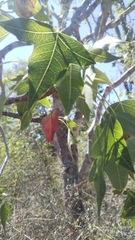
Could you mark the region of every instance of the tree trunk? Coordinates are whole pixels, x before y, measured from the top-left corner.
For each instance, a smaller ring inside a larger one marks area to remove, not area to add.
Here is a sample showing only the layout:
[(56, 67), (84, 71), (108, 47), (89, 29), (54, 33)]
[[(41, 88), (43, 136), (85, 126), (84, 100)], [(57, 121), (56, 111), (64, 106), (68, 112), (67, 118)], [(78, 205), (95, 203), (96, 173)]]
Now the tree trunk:
[[(81, 192), (78, 188), (77, 185), (79, 173), (78, 170), (78, 152), (77, 145), (72, 143), (71, 147), (72, 157), (71, 155), (68, 147), (67, 138), (68, 130), (66, 124), (66, 123), (63, 118), (62, 120), (59, 120), (57, 132), (56, 131), (57, 140), (59, 144), (59, 154), (62, 164), (62, 175), (63, 181), (64, 195), (65, 207), (67, 214), (71, 217), (72, 221), (75, 221), (79, 219), (84, 211), (84, 209), (81, 196)], [(58, 112), (59, 116), (64, 118), (64, 109), (60, 100), (57, 93), (53, 93), (53, 103), (54, 107)], [(77, 134), (77, 129), (74, 129), (74, 134)]]

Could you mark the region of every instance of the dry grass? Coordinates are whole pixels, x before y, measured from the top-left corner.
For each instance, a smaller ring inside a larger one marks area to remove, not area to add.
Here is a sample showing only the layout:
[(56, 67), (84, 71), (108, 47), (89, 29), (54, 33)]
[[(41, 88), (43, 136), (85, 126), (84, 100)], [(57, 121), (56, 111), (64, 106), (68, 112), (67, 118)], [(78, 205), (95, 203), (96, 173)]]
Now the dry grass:
[[(60, 181), (60, 165), (57, 159), (53, 169), (50, 162), (46, 162), (39, 159), (27, 160), (27, 169), (24, 163), (20, 168), (19, 166), (20, 177), (13, 179), (13, 175), (17, 173), (12, 171), (7, 177), (7, 171), (3, 174), (2, 183), (6, 182), (6, 186), (5, 191), (8, 195), (5, 199), (11, 206), (13, 213), (10, 217), (6, 227), (6, 239), (22, 240), (26, 239), (37, 240), (54, 240), (52, 239), (61, 240), (68, 240), (73, 239), (70, 230), (70, 223), (64, 211), (63, 197), (62, 192), (62, 185)], [(122, 201), (120, 197), (114, 197), (110, 191), (110, 187), (108, 186), (107, 194), (103, 203), (100, 222), (97, 221), (97, 210), (95, 193), (92, 186), (83, 192), (85, 202), (85, 209), (86, 211), (83, 217), (83, 226), (81, 227), (76, 224), (72, 227), (78, 232), (78, 239), (127, 239), (127, 240), (135, 238), (135, 233), (129, 224), (123, 226), (119, 216)], [(1, 227), (0, 235), (0, 239), (4, 239), (2, 233), (2, 229)], [(7, 168), (10, 169), (10, 164)], [(17, 169), (13, 170), (17, 172)]]
[[(64, 211), (63, 195), (61, 177), (61, 167), (59, 159), (53, 154), (45, 144), (41, 144), (36, 140), (31, 143), (29, 138), (29, 145), (25, 144), (25, 142), (22, 138), (19, 142), (12, 143), (12, 148), (10, 163), (8, 165), (1, 178), (1, 185), (4, 189), (4, 193), (8, 195), (4, 197), (5, 201), (9, 203), (13, 211), (6, 226), (6, 237), (4, 238), (2, 226), (0, 230), (0, 239), (11, 240), (70, 240), (74, 239), (78, 240), (81, 239), (107, 240), (111, 239), (116, 240), (131, 240), (135, 239), (135, 232), (128, 222), (124, 225), (119, 217), (123, 199), (120, 197), (113, 196), (111, 187), (108, 180), (107, 192), (103, 203), (100, 222), (97, 221), (97, 214), (96, 197), (94, 189), (92, 185), (88, 184), (87, 188), (83, 191), (83, 195), (85, 206), (85, 213), (83, 216), (83, 222), (82, 226), (75, 224), (71, 224)], [(71, 235), (71, 225), (77, 234), (76, 238)], [(1, 154), (1, 162), (3, 158)], [(10, 149), (11, 149), (11, 145), (9, 144)]]

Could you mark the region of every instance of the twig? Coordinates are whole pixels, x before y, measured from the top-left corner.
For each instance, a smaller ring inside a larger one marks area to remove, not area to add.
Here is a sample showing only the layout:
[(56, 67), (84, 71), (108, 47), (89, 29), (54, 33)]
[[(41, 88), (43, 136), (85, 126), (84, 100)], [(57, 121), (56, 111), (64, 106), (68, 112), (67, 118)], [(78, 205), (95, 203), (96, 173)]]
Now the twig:
[(0, 175), (1, 177), (2, 173), (6, 166), (9, 160), (9, 151), (8, 146), (6, 140), (5, 134), (3, 129), (1, 125), (0, 127), (0, 131), (2, 135), (2, 137), (5, 147), (6, 152), (6, 156), (4, 161), (0, 169)]
[[(3, 116), (6, 116), (21, 120), (22, 116), (20, 114), (16, 113), (15, 113), (4, 111), (2, 113)], [(31, 119), (31, 122), (40, 123), (41, 123), (41, 122), (43, 118), (44, 117), (47, 115), (42, 115), (39, 117), (35, 117)]]

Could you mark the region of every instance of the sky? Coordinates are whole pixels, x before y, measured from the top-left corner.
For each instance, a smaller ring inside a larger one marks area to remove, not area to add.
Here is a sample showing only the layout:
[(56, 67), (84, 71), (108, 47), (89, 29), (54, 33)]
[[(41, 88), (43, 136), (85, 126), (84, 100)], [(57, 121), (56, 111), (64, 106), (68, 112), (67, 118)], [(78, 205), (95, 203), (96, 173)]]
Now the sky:
[[(3, 62), (4, 63), (4, 69), (6, 69), (11, 68), (12, 64), (6, 64), (6, 62), (13, 61), (18, 61), (19, 59), (23, 60), (27, 60), (31, 54), (33, 50), (33, 46), (26, 46), (28, 47), (23, 47), (17, 48), (7, 54)], [(104, 63), (106, 64), (101, 63), (103, 64), (98, 64), (95, 66), (101, 70), (101, 71), (105, 72), (107, 76), (108, 76), (110, 80), (118, 79), (120, 75), (118, 71), (117, 71), (113, 68), (111, 63), (108, 64)], [(4, 39), (4, 41), (0, 42), (0, 49), (1, 49), (5, 46), (12, 42), (16, 41), (17, 39), (16, 37), (11, 34)], [(50, 0), (49, 3), (52, 4), (55, 10), (55, 11), (59, 12), (58, 4), (57, 4), (55, 0)], [(86, 24), (83, 24), (83, 31), (81, 32), (82, 36), (87, 34), (88, 28), (87, 30)], [(76, 0), (74, 6), (76, 6), (76, 4), (79, 6), (81, 2), (81, 0)], [(99, 7), (95, 10), (97, 11), (97, 16), (99, 16), (100, 12), (100, 8)], [(130, 0), (125, 0), (125, 3), (128, 3), (129, 1)], [(6, 4), (4, 9), (5, 11), (6, 9)], [(57, 26), (57, 21), (56, 24)]]

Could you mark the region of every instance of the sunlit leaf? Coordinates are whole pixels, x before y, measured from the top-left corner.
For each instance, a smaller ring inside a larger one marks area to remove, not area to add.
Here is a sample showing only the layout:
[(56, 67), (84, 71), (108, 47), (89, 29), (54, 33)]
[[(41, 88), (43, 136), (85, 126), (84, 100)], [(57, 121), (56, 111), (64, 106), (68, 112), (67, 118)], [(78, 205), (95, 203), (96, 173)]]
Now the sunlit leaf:
[(95, 73), (93, 71), (91, 67), (90, 66), (87, 70), (86, 68), (84, 79), (84, 86), (82, 94), (84, 95), (85, 99), (85, 101), (91, 111), (92, 111), (93, 107), (93, 93), (92, 88), (91, 86), (93, 81), (95, 77)]
[(49, 109), (50, 108), (51, 108), (50, 102), (48, 97), (38, 100), (38, 104), (39, 103), (45, 107)]
[(30, 58), (28, 63), (29, 67), (28, 73), (29, 83), (29, 101), (28, 105), (29, 109), (32, 107), (33, 103), (41, 97), (49, 88), (55, 84), (58, 76), (60, 72), (67, 68), (70, 63), (77, 64), (81, 66), (87, 66), (95, 63), (88, 51), (84, 48), (82, 44), (73, 39), (68, 36), (58, 32), (54, 30), (52, 26), (49, 25), (42, 22), (35, 21), (31, 19), (13, 19), (13, 20), (2, 22), (0, 24), (3, 27), (8, 31), (14, 34), (20, 40), (25, 42), (29, 42), (34, 44), (34, 50)]
[(51, 21), (51, 19), (44, 13), (44, 9), (42, 5), (41, 7), (41, 5), (38, 0), (37, 0), (35, 5), (34, 8), (33, 16), (38, 20), (43, 21)]
[[(4, 28), (0, 26), (0, 42), (5, 38), (8, 36), (9, 32), (4, 29)], [(4, 21), (9, 20), (9, 17), (5, 16), (4, 17), (1, 13), (0, 15), (0, 21)]]
[(116, 112), (116, 116), (120, 123), (123, 129), (124, 135), (129, 134), (131, 136), (135, 136), (135, 117), (134, 117), (128, 113), (126, 112)]
[(71, 119), (67, 119), (66, 122), (67, 126), (70, 130), (71, 132), (75, 126), (76, 128), (77, 126), (77, 124), (73, 121)]
[(105, 37), (101, 39), (94, 43), (94, 47), (98, 48), (102, 48), (106, 50), (110, 50), (109, 49), (116, 46), (121, 43), (122, 43), (126, 42), (121, 40), (120, 39), (109, 36), (105, 36)]
[(108, 107), (106, 112), (108, 113), (108, 112), (114, 116), (116, 117), (116, 114), (122, 112), (128, 113), (129, 114), (134, 117), (135, 117), (135, 100), (123, 100), (125, 101), (117, 102), (113, 104), (109, 107)]
[(113, 148), (115, 143), (120, 140), (123, 135), (123, 132), (121, 126), (117, 120), (111, 116), (109, 115), (107, 115), (106, 119), (101, 122), (102, 123), (98, 125), (95, 130), (94, 133), (91, 150), (91, 156), (96, 158), (99, 157), (104, 156), (104, 157), (108, 155), (108, 156), (110, 159), (113, 153)]

